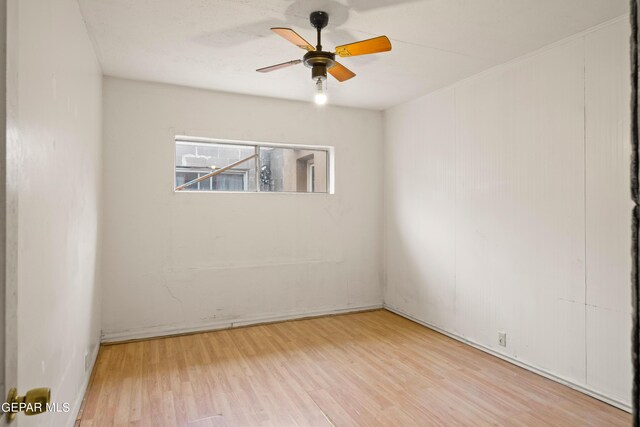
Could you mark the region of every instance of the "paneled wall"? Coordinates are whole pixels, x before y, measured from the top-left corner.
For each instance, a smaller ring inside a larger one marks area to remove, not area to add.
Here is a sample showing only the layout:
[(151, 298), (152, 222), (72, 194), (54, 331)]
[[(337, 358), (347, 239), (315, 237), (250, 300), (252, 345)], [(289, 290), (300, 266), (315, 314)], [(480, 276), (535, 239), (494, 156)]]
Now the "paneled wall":
[[(107, 341), (221, 327), (239, 324), (382, 306), (382, 174), (382, 114), (378, 112), (328, 106), (320, 109), (312, 104), (208, 91), (106, 77), (104, 83), (105, 193), (105, 221), (103, 330)], [(335, 194), (237, 193), (174, 193), (174, 136), (178, 134), (196, 136), (335, 147)]]
[(586, 215), (586, 345), (587, 383), (598, 390), (625, 397), (629, 396), (630, 378), (629, 360), (631, 328), (631, 296), (629, 286), (631, 265), (630, 246), (631, 205), (629, 192), (630, 126), (629, 72), (630, 68), (628, 48), (629, 24), (625, 19), (619, 23), (589, 34), (585, 38), (585, 59), (586, 81), (585, 89), (586, 135), (585, 165)]
[[(631, 370), (630, 357), (630, 234), (628, 93), (630, 88), (628, 54), (629, 25), (624, 17), (386, 112), (385, 170), (386, 184), (386, 284), (385, 303), (391, 308), (583, 388), (625, 407), (630, 401)], [(507, 332), (507, 347), (498, 346), (498, 331)]]

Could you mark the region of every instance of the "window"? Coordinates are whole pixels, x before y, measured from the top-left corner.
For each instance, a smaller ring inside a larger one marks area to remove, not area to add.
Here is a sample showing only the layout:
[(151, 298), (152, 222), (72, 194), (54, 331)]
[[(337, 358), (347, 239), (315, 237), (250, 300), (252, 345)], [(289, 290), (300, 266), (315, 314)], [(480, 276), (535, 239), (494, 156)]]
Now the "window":
[(176, 137), (175, 148), (175, 190), (182, 192), (206, 191), (259, 192), (328, 193), (330, 189), (330, 163), (332, 148), (233, 141), (214, 140), (190, 137)]

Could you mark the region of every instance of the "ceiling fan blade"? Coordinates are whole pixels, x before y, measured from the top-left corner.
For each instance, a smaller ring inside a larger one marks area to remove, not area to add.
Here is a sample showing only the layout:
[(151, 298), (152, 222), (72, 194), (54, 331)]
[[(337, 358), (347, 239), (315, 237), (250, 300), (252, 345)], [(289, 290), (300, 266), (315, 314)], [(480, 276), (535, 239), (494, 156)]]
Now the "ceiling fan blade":
[(298, 34), (290, 28), (283, 28), (277, 27), (275, 28), (271, 28), (272, 31), (279, 35), (300, 48), (304, 49), (308, 51), (313, 51), (316, 49)]
[(333, 66), (327, 70), (329, 73), (340, 82), (342, 82), (352, 78), (356, 76), (356, 74), (336, 61)]
[(294, 60), (262, 68), (256, 70), (256, 71), (264, 73), (273, 71), (277, 70), (291, 66), (296, 65), (302, 62), (302, 60), (297, 59), (299, 60)]
[(392, 49), (391, 43), (385, 35), (373, 38), (336, 47), (336, 51), (335, 53), (341, 57), (345, 57), (363, 55), (389, 51)]

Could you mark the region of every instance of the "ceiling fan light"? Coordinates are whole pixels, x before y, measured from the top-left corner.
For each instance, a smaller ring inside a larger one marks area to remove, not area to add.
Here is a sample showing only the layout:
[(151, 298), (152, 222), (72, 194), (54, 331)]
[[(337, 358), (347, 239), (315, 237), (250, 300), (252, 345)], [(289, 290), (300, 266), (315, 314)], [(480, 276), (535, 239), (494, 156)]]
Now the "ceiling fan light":
[(317, 105), (322, 105), (326, 104), (327, 100), (327, 92), (326, 79), (318, 78), (316, 81), (316, 91), (315, 95), (314, 100)]
[(326, 104), (327, 100), (327, 95), (325, 94), (316, 94), (314, 100), (317, 105), (322, 105)]

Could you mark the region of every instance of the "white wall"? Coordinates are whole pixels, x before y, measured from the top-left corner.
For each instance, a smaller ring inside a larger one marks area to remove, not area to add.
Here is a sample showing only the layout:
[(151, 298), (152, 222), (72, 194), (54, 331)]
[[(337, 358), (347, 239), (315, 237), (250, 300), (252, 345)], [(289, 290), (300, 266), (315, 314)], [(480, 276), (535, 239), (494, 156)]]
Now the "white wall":
[(21, 394), (34, 387), (45, 386), (52, 388), (52, 401), (71, 404), (70, 413), (48, 413), (33, 417), (20, 416), (20, 425), (73, 425), (90, 372), (85, 366), (85, 351), (91, 360), (95, 357), (100, 337), (100, 308), (98, 278), (99, 215), (101, 196), (101, 73), (76, 0), (9, 0), (9, 14), (12, 19), (8, 36), (9, 70), (11, 84), (8, 132), (12, 141), (9, 146), (8, 189), (11, 242), (8, 250), (17, 254), (16, 271), (10, 274), (17, 287), (17, 385)]
[(6, 320), (7, 315), (6, 304), (6, 257), (7, 253), (6, 248), (6, 230), (7, 224), (6, 217), (6, 192), (7, 134), (7, 58), (6, 40), (8, 32), (7, 29), (7, 1), (0, 1), (0, 367), (4, 367), (0, 370), (0, 393), (6, 395), (8, 391), (5, 386), (5, 359), (6, 347), (5, 343), (8, 336), (13, 336), (16, 328), (12, 325), (12, 333), (7, 334), (6, 330), (8, 327)]
[[(105, 211), (103, 329), (106, 340), (212, 328), (253, 321), (382, 305), (382, 174), (382, 113), (335, 107), (319, 108), (312, 104), (214, 92), (106, 77), (104, 83)], [(261, 194), (173, 193), (174, 134), (298, 144), (335, 146), (336, 194)]]
[[(606, 397), (624, 407), (630, 403), (631, 389), (630, 330), (631, 326), (629, 156), (629, 25), (625, 17), (386, 112), (385, 116), (386, 305), (409, 316)], [(498, 330), (507, 332), (507, 348), (497, 346)]]

